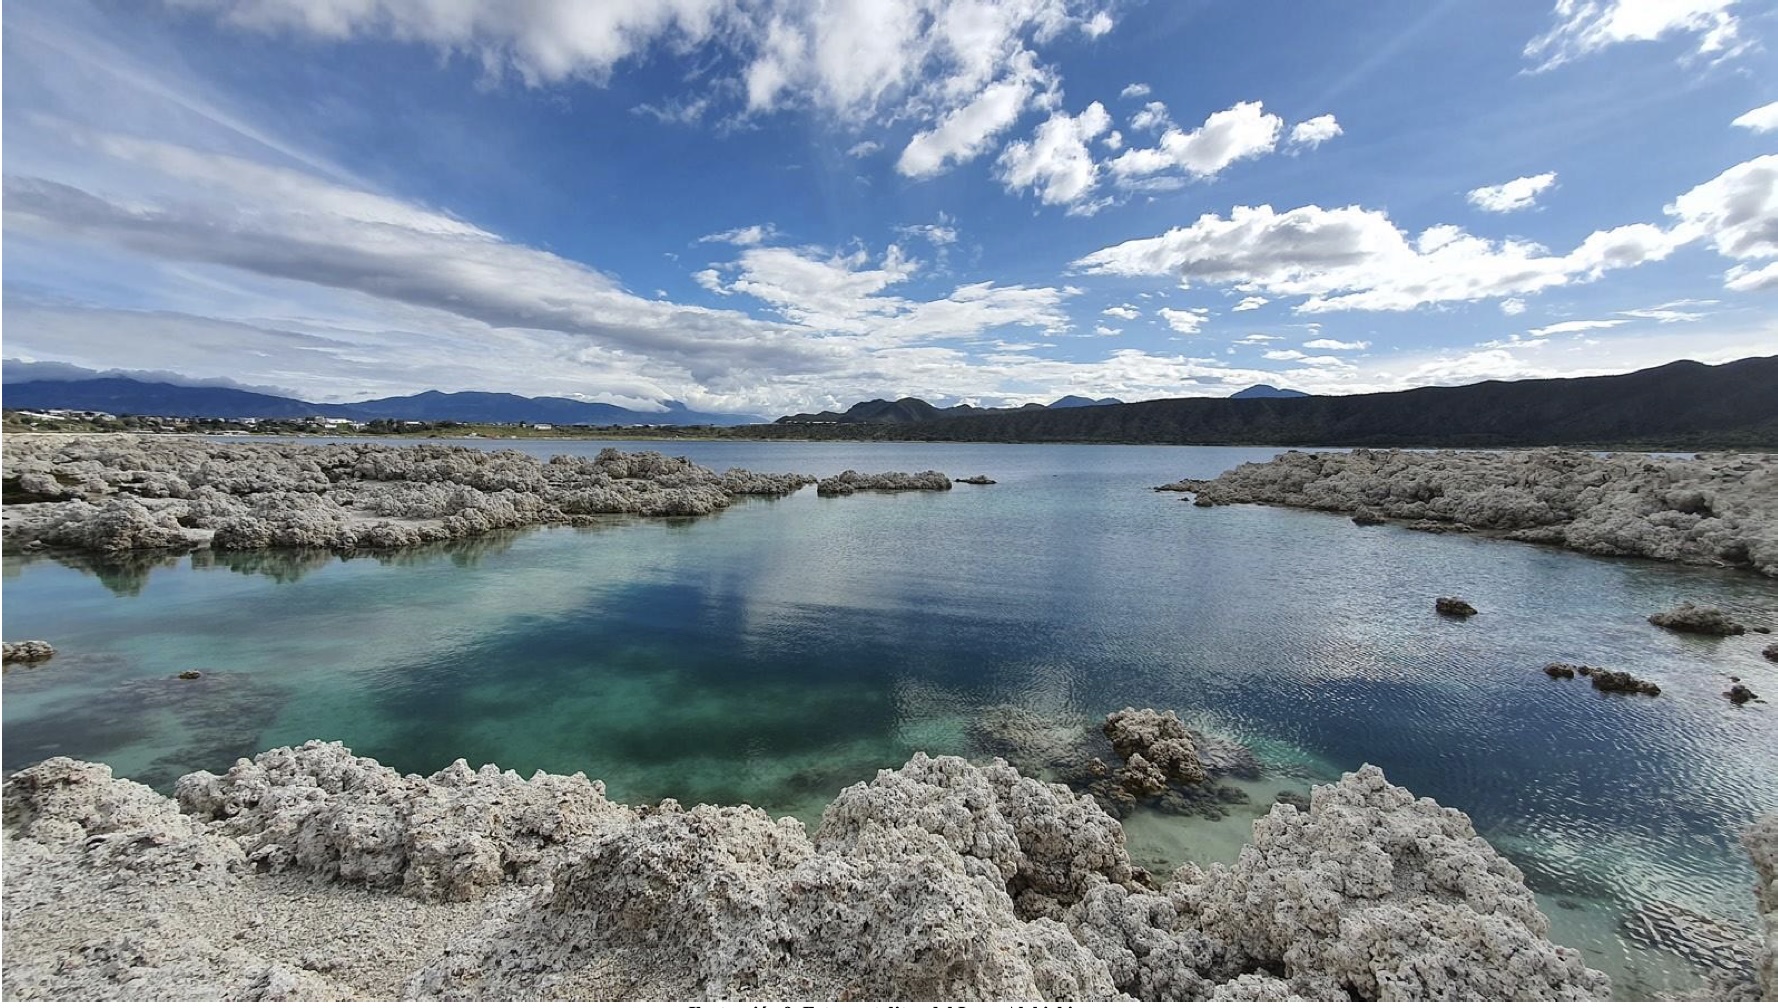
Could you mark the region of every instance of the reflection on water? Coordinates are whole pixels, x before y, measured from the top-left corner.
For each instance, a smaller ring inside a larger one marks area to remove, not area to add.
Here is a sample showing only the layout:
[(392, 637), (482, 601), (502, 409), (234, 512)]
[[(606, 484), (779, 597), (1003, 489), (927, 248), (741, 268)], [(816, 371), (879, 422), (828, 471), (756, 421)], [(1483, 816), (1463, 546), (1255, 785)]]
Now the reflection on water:
[[(982, 726), (984, 712), (1011, 704), (1065, 725), (1128, 705), (1174, 707), (1199, 728), (1250, 744), (1270, 768), (1243, 811), (1218, 821), (1141, 813), (1127, 824), (1133, 851), (1147, 863), (1230, 858), (1271, 799), (1371, 761), (1398, 783), (1469, 812), (1480, 830), (1528, 873), (1563, 941), (1580, 947), (1629, 994), (1688, 984), (1696, 956), (1644, 948), (1619, 930), (1620, 918), (1654, 902), (1732, 922), (1750, 920), (1752, 875), (1735, 837), (1758, 814), (1778, 807), (1778, 734), (1771, 705), (1732, 706), (1720, 695), (1733, 674), (1767, 697), (1778, 697), (1778, 667), (1758, 657), (1763, 638), (1697, 639), (1649, 627), (1644, 616), (1686, 598), (1723, 605), (1757, 623), (1778, 623), (1778, 594), (1771, 582), (1729, 572), (1596, 559), (1532, 546), (1356, 526), (1336, 516), (1259, 508), (1194, 509), (1146, 488), (1171, 479), (1212, 475), (1266, 450), (1145, 447), (709, 443), (671, 446), (707, 466), (829, 473), (848, 468), (987, 472), (999, 485), (920, 494), (745, 501), (712, 518), (535, 530), (349, 560), (301, 551), (138, 559), (103, 567), (6, 557), (6, 634), (55, 642), (57, 659), (5, 677), (5, 762), (9, 770), (56, 751), (102, 761), (161, 787), (190, 768), (223, 769), (234, 756), (313, 738), (339, 739), (406, 772), (430, 772), (454, 760), (602, 776), (616, 799), (747, 802), (809, 819), (842, 787), (923, 749), (983, 757), (1019, 751)], [(1611, 696), (1541, 674), (1550, 660), (1619, 667), (1662, 684), (1660, 698)], [(1461, 593), (1482, 611), (1464, 623), (1437, 618), (1431, 599)], [(595, 453), (602, 445), (556, 443), (524, 450)]]

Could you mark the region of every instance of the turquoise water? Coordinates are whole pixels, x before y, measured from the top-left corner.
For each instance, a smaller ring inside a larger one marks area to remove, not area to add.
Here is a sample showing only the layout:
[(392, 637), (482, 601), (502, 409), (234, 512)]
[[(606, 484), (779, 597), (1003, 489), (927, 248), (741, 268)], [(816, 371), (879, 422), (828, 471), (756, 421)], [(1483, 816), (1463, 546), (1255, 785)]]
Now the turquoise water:
[[(1375, 762), (1397, 783), (1469, 812), (1482, 832), (1528, 873), (1558, 931), (1631, 994), (1690, 983), (1688, 962), (1626, 939), (1616, 922), (1629, 908), (1659, 900), (1742, 927), (1752, 920), (1752, 875), (1736, 836), (1756, 816), (1778, 808), (1778, 705), (1731, 706), (1721, 695), (1732, 675), (1778, 699), (1778, 666), (1758, 657), (1766, 636), (1714, 640), (1666, 633), (1644, 618), (1685, 598), (1723, 606), (1753, 623), (1778, 624), (1778, 584), (1735, 572), (1595, 558), (1515, 543), (1357, 526), (1338, 516), (1259, 507), (1195, 508), (1148, 487), (1180, 477), (1207, 477), (1273, 451), (1243, 448), (695, 442), (665, 447), (706, 465), (830, 475), (846, 468), (987, 472), (999, 485), (932, 493), (745, 501), (712, 518), (613, 521), (594, 528), (533, 530), (380, 558), (277, 553), (188, 557), (87, 571), (49, 559), (4, 558), (5, 639), (50, 639), (61, 652), (49, 665), (4, 676), (4, 757), (8, 771), (54, 753), (98, 760), (164, 789), (180, 774), (307, 738), (337, 739), (402, 771), (428, 773), (456, 759), (603, 777), (615, 799), (746, 802), (810, 819), (842, 787), (921, 750), (991, 756), (972, 727), (983, 707), (1013, 703), (1061, 717), (1098, 717), (1125, 705), (1173, 707), (1195, 723), (1251, 744), (1273, 768), (1245, 812), (1217, 823), (1142, 813), (1127, 823), (1134, 852), (1149, 863), (1230, 858), (1271, 795)], [(1662, 684), (1660, 698), (1608, 696), (1540, 672), (1552, 660), (1618, 667)], [(1460, 593), (1482, 611), (1464, 623), (1435, 616), (1431, 600)], [(533, 454), (596, 453), (605, 442), (513, 442)], [(188, 667), (206, 672), (194, 683), (170, 678)]]

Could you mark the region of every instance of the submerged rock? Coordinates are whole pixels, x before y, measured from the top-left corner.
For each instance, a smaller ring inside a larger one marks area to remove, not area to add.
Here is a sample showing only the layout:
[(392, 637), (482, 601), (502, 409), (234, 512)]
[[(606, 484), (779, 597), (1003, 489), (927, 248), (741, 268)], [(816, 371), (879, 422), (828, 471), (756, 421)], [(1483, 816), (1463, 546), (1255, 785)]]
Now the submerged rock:
[(1594, 689), (1604, 692), (1623, 693), (1634, 693), (1652, 696), (1658, 696), (1662, 690), (1655, 683), (1637, 678), (1626, 672), (1603, 669), (1590, 669), (1582, 666), (1581, 674), (1590, 676)]
[(1745, 685), (1737, 682), (1728, 690), (1723, 695), (1737, 705), (1743, 704), (1758, 699), (1758, 695)]
[(1766, 646), (1762, 651), (1762, 656), (1767, 659), (1773, 661), (1778, 661), (1778, 643), (1773, 643)]
[(1649, 616), (1648, 621), (1653, 624), (1674, 631), (1719, 636), (1731, 636), (1744, 634), (1747, 630), (1743, 625), (1731, 619), (1719, 609), (1708, 607), (1700, 607), (1688, 601), (1681, 604), (1670, 610)]
[(1778, 455), (1711, 453), (1682, 458), (1626, 453), (1600, 455), (1561, 448), (1524, 451), (1417, 451), (1357, 449), (1347, 452), (1285, 452), (1264, 463), (1246, 463), (1194, 487), (1198, 506), (1253, 503), (1300, 507), (1403, 522), (1408, 528), (1435, 532), (1472, 530), (1602, 555), (1633, 556), (1693, 564), (1748, 567), (1768, 576), (1778, 576)]
[(1457, 597), (1440, 597), (1435, 600), (1435, 609), (1440, 615), (1462, 618), (1478, 614), (1478, 610), (1464, 599)]
[(1573, 679), (1578, 674), (1589, 676), (1601, 670), (1590, 666), (1577, 666), (1565, 663), (1552, 663), (1545, 666), (1544, 671), (1550, 678)]
[(202, 677), (201, 670), (191, 669), (179, 673), (174, 677), (181, 680), (195, 680)]
[(30, 640), (17, 642), (5, 642), (0, 646), (3, 656), (0, 661), (6, 664), (32, 664), (45, 661), (54, 656), (55, 650), (48, 642), (39, 640)]
[(997, 481), (988, 477), (984, 474), (958, 479), (953, 482), (964, 484), (975, 485), (995, 485)]

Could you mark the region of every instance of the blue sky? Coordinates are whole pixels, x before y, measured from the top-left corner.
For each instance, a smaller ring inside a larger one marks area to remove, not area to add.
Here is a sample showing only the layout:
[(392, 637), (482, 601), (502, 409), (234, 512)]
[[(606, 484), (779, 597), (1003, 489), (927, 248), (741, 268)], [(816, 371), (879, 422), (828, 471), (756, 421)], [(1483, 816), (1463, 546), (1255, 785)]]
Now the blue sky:
[(1221, 0), (1054, 0), (859, 2), (800, 0), (174, 0), (124, 3), (12, 0), (4, 10), (4, 354), (9, 361), (214, 378), (334, 401), (423, 391), (477, 389), (774, 415), (882, 396), (1000, 405), (1078, 394), (1136, 399), (1225, 394), (1259, 381), (1325, 394), (1624, 371), (1686, 357), (1713, 363), (1778, 350), (1778, 10), (1738, 0)]

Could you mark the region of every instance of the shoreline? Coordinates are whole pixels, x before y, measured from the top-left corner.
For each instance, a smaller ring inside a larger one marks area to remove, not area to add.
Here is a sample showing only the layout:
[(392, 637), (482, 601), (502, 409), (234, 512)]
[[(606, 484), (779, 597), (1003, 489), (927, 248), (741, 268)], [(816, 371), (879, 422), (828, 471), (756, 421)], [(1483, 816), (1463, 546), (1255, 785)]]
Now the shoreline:
[[(188, 774), (170, 799), (92, 765), (58, 757), (20, 772), (6, 782), (7, 997), (281, 998), (696, 999), (1158, 1000), (1383, 997), (1541, 1000), (1610, 997), (1604, 977), (1555, 944), (1521, 874), (1475, 833), (1467, 816), (1392, 786), (1371, 766), (1315, 789), (1309, 810), (1275, 804), (1236, 861), (1150, 880), (1132, 866), (1121, 826), (1089, 798), (1024, 776), (998, 759), (984, 766), (924, 754), (840, 793), (813, 831), (744, 806), (616, 805), (586, 776), (518, 775), (459, 763), (427, 778), (400, 775), (335, 743), (311, 743), (242, 760), (226, 774)], [(1770, 817), (1747, 839), (1764, 887), (1772, 888), (1778, 817)], [(1325, 895), (1309, 905), (1292, 895), (1305, 885)]]

